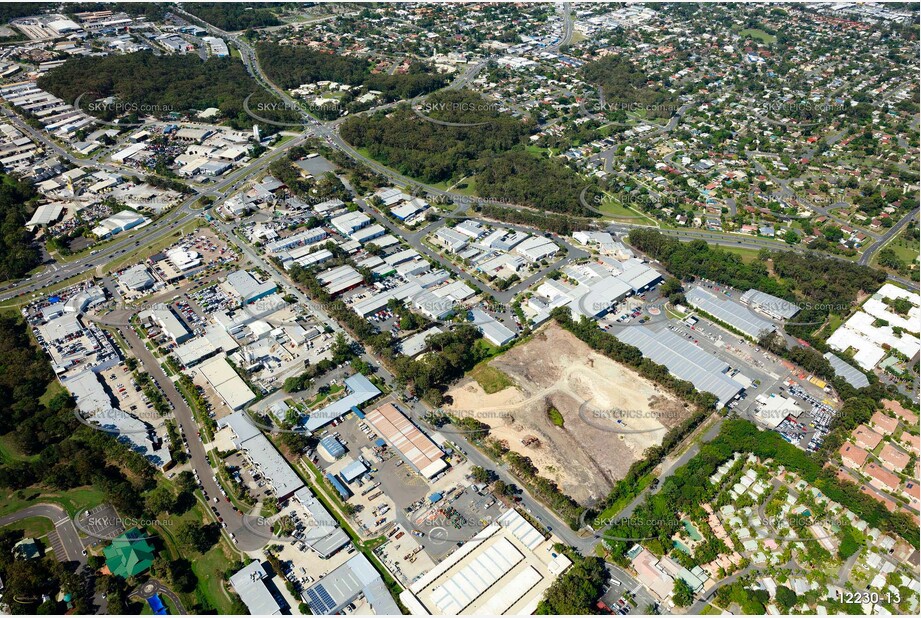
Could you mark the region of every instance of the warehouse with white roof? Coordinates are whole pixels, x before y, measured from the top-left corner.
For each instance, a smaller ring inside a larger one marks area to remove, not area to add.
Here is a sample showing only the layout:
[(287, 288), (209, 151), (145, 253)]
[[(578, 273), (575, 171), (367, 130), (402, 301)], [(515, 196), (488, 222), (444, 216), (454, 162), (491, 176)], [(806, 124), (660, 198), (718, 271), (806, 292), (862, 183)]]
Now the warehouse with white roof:
[(765, 333), (773, 333), (776, 329), (776, 325), (758, 316), (742, 305), (731, 300), (719, 298), (710, 292), (699, 287), (695, 287), (686, 293), (687, 300), (690, 305), (710, 315), (754, 340), (759, 340)]
[(211, 359), (200, 365), (198, 369), (230, 409), (234, 411), (241, 410), (256, 397), (246, 383), (236, 372), (224, 357), (220, 356)]
[(559, 575), (571, 565), (570, 559), (553, 551), (554, 537), (548, 539), (514, 510), (509, 510), (455, 551), (433, 569), (426, 573), (400, 594), (400, 599), (412, 615), (526, 615), (533, 614), (545, 591)]

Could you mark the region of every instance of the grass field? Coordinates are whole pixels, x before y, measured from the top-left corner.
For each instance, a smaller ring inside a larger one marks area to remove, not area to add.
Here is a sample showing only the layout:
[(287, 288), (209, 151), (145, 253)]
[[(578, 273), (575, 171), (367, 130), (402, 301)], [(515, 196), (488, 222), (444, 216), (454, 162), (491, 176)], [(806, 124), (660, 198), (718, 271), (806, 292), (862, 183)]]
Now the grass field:
[(776, 36), (768, 34), (768, 33), (760, 29), (746, 29), (739, 32), (740, 37), (749, 37), (753, 39), (757, 39), (767, 44), (771, 44), (776, 42)]
[(514, 382), (503, 372), (488, 365), (485, 360), (477, 365), (469, 372), (469, 376), (475, 380), (483, 389), (486, 394), (493, 394), (512, 386), (514, 386)]
[(52, 491), (44, 491), (39, 489), (31, 488), (16, 491), (6, 495), (0, 506), (0, 515), (10, 514), (36, 503), (51, 503), (61, 505), (72, 517), (80, 511), (101, 504), (104, 499), (104, 493), (92, 487), (83, 487), (60, 492)]
[(7, 530), (22, 530), (25, 537), (31, 537), (35, 538), (44, 536), (53, 530), (54, 526), (52, 521), (43, 517), (29, 517), (4, 527)]
[(737, 247), (733, 247), (721, 246), (720, 249), (736, 255), (740, 256), (745, 263), (751, 263), (758, 259), (759, 252), (760, 250)]

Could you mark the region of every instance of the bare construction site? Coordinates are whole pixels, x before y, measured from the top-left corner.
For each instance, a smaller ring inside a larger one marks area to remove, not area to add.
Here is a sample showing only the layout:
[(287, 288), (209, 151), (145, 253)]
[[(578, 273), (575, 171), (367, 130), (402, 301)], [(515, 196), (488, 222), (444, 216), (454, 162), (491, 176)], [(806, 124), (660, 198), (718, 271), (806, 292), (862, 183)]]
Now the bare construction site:
[(543, 476), (554, 480), (563, 491), (581, 504), (588, 506), (603, 498), (647, 448), (660, 444), (667, 431), (692, 413), (685, 403), (629, 368), (595, 352), (573, 335), (552, 322), (536, 332), (530, 340), (489, 361), (489, 367), (505, 374), (514, 385), (488, 395), (474, 378), (467, 377), (448, 392), (452, 404), (445, 409), (455, 415), (475, 418), (490, 426), (492, 438), (505, 441), (509, 449), (530, 458)]

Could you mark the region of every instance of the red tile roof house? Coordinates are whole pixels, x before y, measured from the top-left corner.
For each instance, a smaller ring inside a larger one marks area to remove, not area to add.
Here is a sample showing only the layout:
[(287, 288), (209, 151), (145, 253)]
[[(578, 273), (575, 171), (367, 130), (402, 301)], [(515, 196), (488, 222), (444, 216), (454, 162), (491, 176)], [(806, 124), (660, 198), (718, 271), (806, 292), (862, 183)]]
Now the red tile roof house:
[(881, 402), (886, 410), (892, 412), (909, 424), (913, 424), (917, 422), (919, 418), (918, 415), (907, 409), (898, 402), (894, 400), (890, 400), (886, 399)]
[(857, 445), (871, 451), (879, 444), (882, 439), (882, 436), (869, 428), (865, 425), (860, 425), (853, 431), (852, 435), (854, 438)]
[(909, 434), (908, 432), (903, 432), (899, 439), (903, 443), (907, 445), (909, 449), (917, 454), (921, 454), (921, 436)]
[(884, 467), (895, 472), (901, 472), (908, 464), (910, 458), (908, 454), (900, 450), (890, 443), (886, 443), (880, 453), (879, 457)]
[(875, 412), (870, 421), (871, 424), (875, 430), (883, 435), (888, 435), (894, 432), (898, 424), (898, 420), (887, 415), (880, 411)]
[(841, 455), (843, 464), (847, 467), (852, 469), (859, 470), (865, 463), (869, 455), (867, 451), (851, 443), (844, 443), (839, 450), (839, 454)]
[(894, 491), (899, 491), (901, 482), (898, 476), (878, 465), (871, 462), (864, 469), (864, 473), (870, 477), (870, 485), (878, 489)]

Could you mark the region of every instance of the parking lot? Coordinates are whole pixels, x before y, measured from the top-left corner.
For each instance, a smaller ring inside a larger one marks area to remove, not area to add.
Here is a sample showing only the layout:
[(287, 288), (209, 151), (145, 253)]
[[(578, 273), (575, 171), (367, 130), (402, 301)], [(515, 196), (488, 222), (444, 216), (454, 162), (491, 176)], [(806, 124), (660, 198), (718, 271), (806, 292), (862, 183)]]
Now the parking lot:
[(775, 429), (788, 441), (810, 452), (814, 452), (820, 448), (826, 436), (829, 432), (829, 426), (836, 413), (835, 409), (822, 400), (811, 394), (798, 384), (791, 381), (789, 387), (780, 389), (782, 394), (788, 394), (798, 400), (800, 404), (805, 410), (798, 419), (786, 419)]
[(88, 535), (86, 541), (88, 547), (97, 547), (106, 544), (126, 531), (121, 519), (112, 505), (103, 504), (83, 512), (78, 517), (76, 523), (78, 530)]

